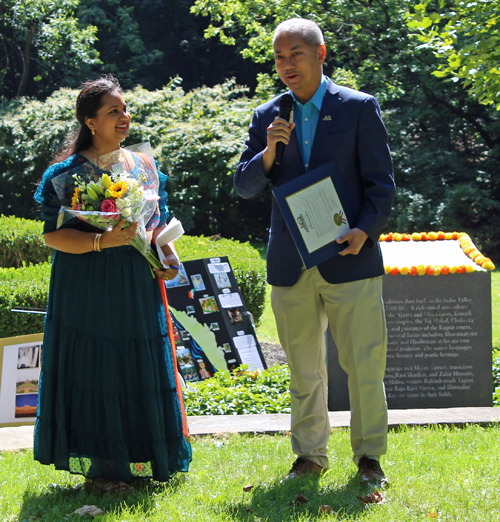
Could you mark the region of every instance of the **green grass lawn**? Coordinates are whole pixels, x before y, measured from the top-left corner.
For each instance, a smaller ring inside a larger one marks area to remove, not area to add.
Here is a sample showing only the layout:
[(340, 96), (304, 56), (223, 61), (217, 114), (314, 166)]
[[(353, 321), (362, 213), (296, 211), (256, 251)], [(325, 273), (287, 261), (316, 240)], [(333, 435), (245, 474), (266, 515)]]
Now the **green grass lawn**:
[(264, 342), (274, 344), (279, 344), (279, 340), (277, 332), (273, 313), (272, 311), (270, 298), (271, 292), (271, 286), (267, 284), (266, 298), (265, 303), (265, 307), (264, 312), (262, 316), (260, 325), (256, 329), (257, 337), (260, 342)]
[[(121, 522), (208, 521), (286, 521), (339, 520), (391, 522), (436, 520), (443, 521), (499, 521), (500, 460), (497, 453), (500, 442), (500, 431), (497, 425), (485, 428), (474, 426), (462, 428), (405, 428), (390, 433), (388, 453), (382, 464), (390, 482), (382, 491), (386, 504), (364, 504), (359, 498), (371, 492), (359, 484), (351, 461), (348, 429), (334, 430), (329, 442), (330, 470), (319, 481), (305, 478), (281, 483), (293, 460), (288, 436), (238, 435), (199, 438), (193, 442), (193, 462), (189, 473), (177, 475), (169, 484), (159, 486), (153, 490), (135, 493), (125, 499), (85, 494), (82, 488), (83, 478), (35, 463), (31, 451), (0, 453), (0, 516), (2, 521), (30, 522), (76, 520), (91, 520), (90, 516), (67, 515), (86, 505), (95, 505), (105, 511), (105, 516), (96, 520)], [(329, 505), (339, 514), (335, 517), (318, 515), (319, 505)], [(296, 506), (291, 504), (299, 494), (309, 501)], [(248, 493), (242, 489), (250, 484), (254, 488)]]

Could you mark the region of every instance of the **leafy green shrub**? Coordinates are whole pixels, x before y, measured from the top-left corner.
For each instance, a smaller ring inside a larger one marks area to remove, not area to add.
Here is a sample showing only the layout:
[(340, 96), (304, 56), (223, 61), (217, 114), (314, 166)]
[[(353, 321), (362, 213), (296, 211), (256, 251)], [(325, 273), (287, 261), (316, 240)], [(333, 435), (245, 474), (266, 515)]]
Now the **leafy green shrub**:
[(13, 313), (9, 310), (15, 307), (46, 308), (50, 277), (51, 263), (44, 263), (20, 268), (0, 268), (0, 338), (39, 333), (43, 331), (44, 314)]
[(289, 376), (289, 367), (276, 365), (261, 372), (238, 371), (238, 372), (219, 371), (212, 378), (196, 383), (190, 383), (184, 390), (184, 399), (187, 415), (229, 415), (275, 413), (290, 413)]
[(188, 236), (184, 235), (175, 242), (181, 261), (224, 256), (228, 257), (247, 307), (252, 314), (256, 325), (260, 323), (264, 308), (266, 289), (266, 274), (265, 263), (260, 257), (259, 252), (248, 243), (243, 243), (233, 240), (223, 239), (212, 241), (206, 237)]
[(75, 128), (74, 108), (76, 99), (75, 91), (67, 89), (58, 90), (45, 102), (22, 98), (9, 101), (0, 99), (0, 214), (15, 215), (19, 217), (32, 218), (36, 217), (36, 204), (33, 197), (36, 186), (50, 162), (54, 154), (64, 141), (66, 136)]
[(43, 223), (38, 221), (31, 220), (13, 217), (0, 216), (0, 267), (7, 268), (11, 267), (18, 268), (24, 265), (36, 264), (46, 262), (53, 253), (53, 249), (47, 246), (43, 239)]
[[(178, 77), (162, 90), (151, 92), (138, 88), (126, 95), (133, 117), (133, 124), (127, 143), (150, 140), (161, 168), (170, 176), (168, 190), (170, 194), (169, 203), (172, 213), (182, 221), (185, 229), (188, 233), (209, 235), (220, 233), (225, 237), (248, 239), (252, 230), (247, 221), (250, 216), (240, 213), (240, 205), (245, 203), (233, 190), (233, 174), (244, 145), (254, 102), (245, 97), (247, 89), (235, 85), (233, 81), (209, 88), (205, 87), (188, 92), (182, 90)], [(268, 222), (262, 224), (261, 231), (265, 231)]]

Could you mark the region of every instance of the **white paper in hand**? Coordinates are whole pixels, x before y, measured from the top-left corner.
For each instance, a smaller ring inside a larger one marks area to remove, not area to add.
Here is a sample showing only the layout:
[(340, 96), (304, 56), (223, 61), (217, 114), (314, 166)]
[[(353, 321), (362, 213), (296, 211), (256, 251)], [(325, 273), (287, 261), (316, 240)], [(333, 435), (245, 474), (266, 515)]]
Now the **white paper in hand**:
[(184, 230), (181, 222), (174, 217), (161, 233), (157, 236), (156, 241), (157, 246), (161, 247), (168, 243), (177, 239), (184, 234)]
[(159, 259), (163, 266), (168, 267), (168, 263), (165, 262), (165, 258), (166, 259), (161, 247), (170, 242), (174, 241), (184, 234), (184, 230), (181, 222), (174, 217), (161, 233), (157, 236), (156, 241), (156, 246), (157, 252)]

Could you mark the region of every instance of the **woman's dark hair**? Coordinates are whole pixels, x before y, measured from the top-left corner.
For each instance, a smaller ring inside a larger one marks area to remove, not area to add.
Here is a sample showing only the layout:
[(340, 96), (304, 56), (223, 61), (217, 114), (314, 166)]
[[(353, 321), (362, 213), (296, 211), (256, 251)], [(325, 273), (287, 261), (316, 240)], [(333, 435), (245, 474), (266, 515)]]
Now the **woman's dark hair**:
[(108, 75), (95, 80), (84, 82), (80, 87), (80, 92), (77, 98), (76, 105), (76, 117), (80, 126), (76, 131), (69, 136), (67, 141), (63, 145), (61, 150), (54, 157), (51, 164), (58, 163), (66, 159), (73, 154), (92, 146), (92, 137), (90, 129), (85, 122), (87, 118), (95, 118), (99, 110), (103, 104), (102, 99), (105, 94), (116, 92), (123, 92), (117, 79), (113, 75)]

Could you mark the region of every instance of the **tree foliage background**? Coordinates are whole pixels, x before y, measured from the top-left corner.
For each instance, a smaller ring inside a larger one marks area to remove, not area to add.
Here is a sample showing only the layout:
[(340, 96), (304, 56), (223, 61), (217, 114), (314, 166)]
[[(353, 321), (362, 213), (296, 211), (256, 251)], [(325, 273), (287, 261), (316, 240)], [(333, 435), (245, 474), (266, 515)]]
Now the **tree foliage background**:
[(415, 6), (415, 11), (408, 15), (409, 27), (421, 32), (418, 35), (419, 40), (435, 53), (439, 61), (439, 67), (433, 74), (441, 78), (450, 78), (454, 81), (462, 81), (468, 92), (481, 103), (496, 105), (496, 109), (500, 111), (500, 2), (496, 0), (480, 0), (472, 2), (457, 0), (450, 1), (440, 0), (438, 6), (430, 0), (426, 0)]
[(131, 88), (139, 84), (150, 90), (161, 88), (177, 75), (183, 78), (187, 89), (207, 85), (212, 86), (228, 78), (236, 77), (240, 83), (254, 87), (259, 66), (246, 63), (236, 50), (205, 39), (203, 35), (207, 21), (190, 13), (193, 0), (178, 0), (166, 2), (162, 0), (3, 0), (0, 4), (0, 94), (9, 98), (22, 95), (44, 98), (60, 87), (76, 87), (86, 79), (104, 73), (116, 73), (125, 88)]
[[(162, 168), (171, 174), (171, 208), (194, 233), (221, 233), (226, 237), (265, 239), (270, 198), (244, 202), (232, 192), (232, 173), (243, 146), (253, 107), (283, 89), (273, 70), (271, 35), (277, 23), (295, 15), (315, 20), (324, 31), (328, 51), (325, 72), (337, 82), (374, 94), (380, 101), (389, 136), (398, 188), (396, 203), (387, 230), (409, 231), (438, 229), (467, 231), (481, 250), (498, 262), (500, 258), (500, 181), (497, 175), (500, 165), (500, 126), (498, 106), (498, 1), (426, 0), (419, 4), (408, 0), (218, 0), (183, 0), (165, 3), (158, 0), (71, 0), (71, 30), (88, 31), (86, 53), (79, 69), (71, 69), (69, 59), (63, 68), (52, 62), (52, 69), (40, 61), (35, 62), (36, 75), (26, 82), (26, 93), (41, 100), (15, 99), (21, 76), (5, 69), (7, 61), (0, 59), (0, 91), (5, 98), (0, 109), (3, 119), (0, 125), (0, 212), (33, 218), (32, 190), (50, 156), (71, 126), (74, 91), (55, 91), (58, 86), (75, 87), (79, 77), (109, 71), (116, 73), (126, 88), (136, 124), (128, 142), (151, 139)], [(23, 50), (26, 29), (3, 34), (2, 43), (11, 38)], [(0, 17), (5, 26), (4, 3)], [(169, 81), (178, 74), (184, 80)], [(235, 76), (237, 83), (224, 81)]]

